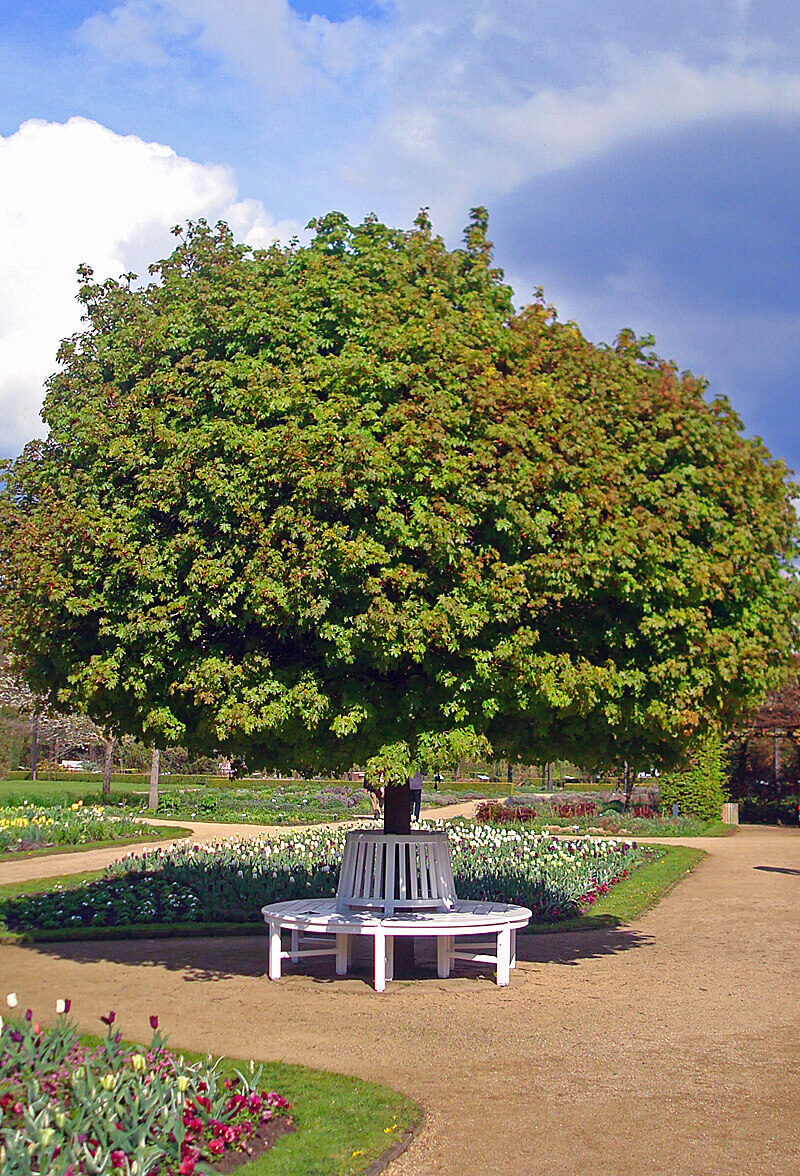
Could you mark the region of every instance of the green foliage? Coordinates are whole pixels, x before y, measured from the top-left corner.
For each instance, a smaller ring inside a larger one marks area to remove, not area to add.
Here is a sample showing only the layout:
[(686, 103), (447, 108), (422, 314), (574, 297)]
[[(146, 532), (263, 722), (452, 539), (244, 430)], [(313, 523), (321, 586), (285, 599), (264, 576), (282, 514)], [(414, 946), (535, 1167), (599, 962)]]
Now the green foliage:
[(448, 251), (422, 215), (409, 233), (370, 219), (354, 227), (338, 212), (314, 222), (312, 243), (252, 252), (234, 242), (226, 226), (192, 225), (143, 290), (82, 274), (86, 330), (63, 344), (43, 411), (51, 432), (9, 467), (0, 501), (0, 626), (35, 690), (88, 713), (103, 727), (199, 752), (222, 747), (256, 767), (329, 771), (378, 758), (393, 781), (440, 744), (483, 737), (505, 757), (543, 762), (566, 756), (590, 766), (671, 762), (711, 723), (732, 718), (778, 678), (794, 641), (796, 522), (785, 472), (720, 399), (707, 404), (702, 380), (678, 372), (627, 331), (613, 347), (593, 345), (540, 301), (515, 313), (510, 290), (492, 265), (484, 209), (475, 209), (461, 250)]
[(793, 826), (800, 824), (800, 811), (796, 794), (779, 798), (759, 796), (743, 797), (739, 802), (739, 819), (741, 823), (767, 824)]
[(10, 713), (0, 713), (0, 778), (6, 779), (15, 774), (24, 742), (24, 735), (20, 728), (18, 720)]
[[(171, 775), (164, 774), (160, 776), (160, 787), (175, 787), (204, 786), (225, 787), (229, 785), (228, 777), (177, 774)], [(98, 783), (99, 773), (83, 772), (50, 767), (37, 773), (37, 779), (47, 781), (53, 781), (72, 784), (77, 788), (88, 783)], [(146, 787), (149, 783), (149, 773), (126, 772), (122, 773), (112, 773), (110, 779), (113, 784), (121, 784), (133, 787), (139, 786)], [(23, 771), (14, 771), (8, 774), (10, 780), (29, 780), (31, 773)]]
[(688, 766), (662, 777), (660, 784), (660, 801), (662, 813), (671, 812), (672, 804), (678, 804), (680, 813), (691, 815), (706, 821), (716, 821), (720, 819), (722, 805), (728, 800), (727, 779), (723, 761), (722, 743), (717, 735), (711, 735), (690, 756)]

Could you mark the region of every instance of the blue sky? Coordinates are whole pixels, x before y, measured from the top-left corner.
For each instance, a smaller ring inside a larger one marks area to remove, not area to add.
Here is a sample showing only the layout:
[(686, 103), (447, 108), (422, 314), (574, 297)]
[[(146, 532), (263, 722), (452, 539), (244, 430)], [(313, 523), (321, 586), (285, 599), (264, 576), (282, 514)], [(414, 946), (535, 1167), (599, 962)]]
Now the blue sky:
[(36, 6), (1, 2), (0, 14), (0, 455), (11, 455), (42, 428), (38, 415), (44, 378), (53, 370), (58, 339), (78, 328), (74, 271), (85, 260), (103, 277), (138, 269), (170, 250), (169, 226), (190, 216), (225, 217), (252, 244), (288, 238), (314, 216), (337, 207), (356, 220), (372, 210), (389, 223), (407, 226), (423, 204), (450, 245), (457, 245), (471, 205), (487, 204), (498, 259), (522, 303), (540, 283), (549, 299), (596, 340), (611, 340), (623, 325), (656, 336), (658, 352), (708, 378), (712, 393), (724, 393), (774, 453), (800, 472), (797, 379), (799, 369), (800, 7), (785, 0), (673, 0), (669, 3), (577, 0), (295, 0), (42, 0)]

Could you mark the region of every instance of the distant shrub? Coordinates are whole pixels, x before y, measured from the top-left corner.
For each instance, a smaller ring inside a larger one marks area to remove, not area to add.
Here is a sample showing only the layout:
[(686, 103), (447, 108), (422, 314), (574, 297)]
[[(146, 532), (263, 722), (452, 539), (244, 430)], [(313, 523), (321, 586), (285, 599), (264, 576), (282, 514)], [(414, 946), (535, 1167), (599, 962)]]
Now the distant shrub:
[(694, 752), (687, 767), (662, 777), (660, 784), (660, 801), (662, 814), (670, 814), (673, 805), (677, 804), (682, 815), (691, 815), (707, 821), (719, 820), (722, 806), (728, 798), (721, 743), (718, 736), (710, 736)]
[(750, 796), (739, 800), (739, 820), (743, 823), (774, 824), (797, 826), (800, 821), (798, 815), (798, 802), (796, 797), (784, 797), (780, 799), (770, 799)]
[(595, 802), (570, 802), (566, 801), (558, 803), (554, 807), (556, 816), (564, 818), (576, 817), (580, 818), (593, 817), (597, 815), (598, 807)]

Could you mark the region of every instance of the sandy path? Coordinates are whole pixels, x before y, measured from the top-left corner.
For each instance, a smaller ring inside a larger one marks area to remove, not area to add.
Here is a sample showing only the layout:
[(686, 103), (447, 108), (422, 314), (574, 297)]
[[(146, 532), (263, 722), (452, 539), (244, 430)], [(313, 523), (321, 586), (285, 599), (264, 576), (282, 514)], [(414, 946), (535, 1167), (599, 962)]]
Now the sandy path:
[(444, 983), (432, 977), (393, 985), (380, 997), (370, 989), (363, 974), (336, 981), (327, 962), (273, 984), (264, 979), (265, 946), (260, 938), (93, 943), (0, 948), (0, 993), (14, 989), (43, 1016), (58, 996), (72, 996), (74, 1014), (84, 1027), (99, 1030), (98, 1014), (113, 1007), (125, 1034), (148, 1039), (147, 1015), (158, 1012), (173, 1044), (245, 1057), (277, 1058), (332, 1068), (389, 1083), (422, 1102), (429, 1118), (421, 1135), (391, 1167), (391, 1176), (616, 1176), (629, 1173), (686, 1176), (791, 1176), (800, 1172), (800, 999), (800, 833), (744, 826), (735, 838), (706, 840), (709, 857), (655, 910), (628, 929), (521, 937), (520, 963), (508, 990), (466, 969)]

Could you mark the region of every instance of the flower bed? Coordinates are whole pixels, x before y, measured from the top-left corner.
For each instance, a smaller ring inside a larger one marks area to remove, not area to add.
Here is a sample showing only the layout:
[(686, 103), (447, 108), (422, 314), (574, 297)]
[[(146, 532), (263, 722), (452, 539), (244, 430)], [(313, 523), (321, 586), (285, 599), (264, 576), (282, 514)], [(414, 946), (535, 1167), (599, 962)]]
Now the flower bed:
[[(290, 836), (227, 841), (212, 845), (183, 845), (128, 855), (107, 869), (104, 878), (33, 895), (8, 897), (0, 901), (0, 915), (8, 927), (17, 930), (192, 922), (256, 923), (264, 904), (296, 897), (330, 897), (335, 893), (344, 846), (343, 830), (306, 830)], [(614, 841), (560, 840), (527, 829), (453, 823), (445, 826), (440, 823), (426, 827), (448, 829), (457, 894), (464, 898), (518, 903), (532, 908), (536, 921), (571, 917), (603, 887), (625, 875), (642, 858), (635, 844)]]
[(528, 826), (538, 829), (559, 829), (569, 833), (590, 832), (624, 837), (669, 836), (702, 836), (714, 831), (718, 823), (684, 814), (676, 818), (661, 816), (649, 805), (637, 805), (625, 812), (620, 805), (608, 804), (601, 807), (594, 802), (544, 801), (528, 804), (525, 799), (514, 798), (508, 805), (490, 800), (476, 807), (476, 821), (497, 825)]
[[(0, 1172), (62, 1176), (96, 1173), (115, 1176), (190, 1176), (207, 1164), (221, 1163), (223, 1171), (261, 1151), (292, 1126), (287, 1100), (275, 1092), (258, 1089), (262, 1070), (251, 1063), (249, 1076), (235, 1070), (233, 1077), (225, 1077), (217, 1060), (190, 1065), (167, 1049), (155, 1016), (150, 1018), (153, 1037), (148, 1049), (123, 1045), (112, 1012), (102, 1018), (109, 1030), (98, 1046), (83, 1044), (68, 1019), (69, 1001), (58, 1001), (56, 1027), (43, 1029), (33, 1018), (32, 1011), (3, 1025), (0, 1034)], [(18, 1004), (15, 993), (6, 998), (12, 1010)]]
[(582, 819), (596, 816), (599, 808), (595, 802), (577, 802), (565, 801), (542, 805), (538, 807), (514, 804), (510, 805), (489, 801), (478, 805), (476, 811), (476, 819), (481, 822), (509, 823), (530, 822), (541, 820), (547, 816), (554, 818), (573, 820), (577, 818)]
[(21, 852), (62, 845), (71, 846), (103, 841), (115, 841), (152, 835), (157, 831), (130, 817), (110, 812), (101, 805), (85, 806), (80, 801), (68, 806), (40, 806), (24, 804), (0, 809), (0, 853)]

